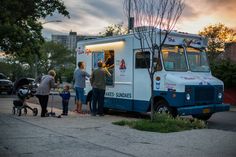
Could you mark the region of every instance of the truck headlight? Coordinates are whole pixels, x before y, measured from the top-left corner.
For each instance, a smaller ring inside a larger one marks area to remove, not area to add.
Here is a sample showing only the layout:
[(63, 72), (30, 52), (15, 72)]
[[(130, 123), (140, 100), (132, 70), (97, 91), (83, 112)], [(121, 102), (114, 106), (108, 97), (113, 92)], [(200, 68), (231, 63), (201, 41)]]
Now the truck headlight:
[(190, 98), (191, 98), (189, 93), (187, 93), (186, 96), (186, 100), (188, 100), (189, 102)]
[(223, 97), (222, 93), (218, 93), (218, 99), (222, 99), (222, 95)]

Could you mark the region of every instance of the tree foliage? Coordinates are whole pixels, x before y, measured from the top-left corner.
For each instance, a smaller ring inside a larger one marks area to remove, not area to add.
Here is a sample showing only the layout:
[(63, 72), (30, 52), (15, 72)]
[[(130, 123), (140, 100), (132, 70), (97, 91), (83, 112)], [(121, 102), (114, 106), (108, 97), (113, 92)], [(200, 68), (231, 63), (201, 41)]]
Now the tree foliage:
[(225, 87), (229, 88), (230, 87), (236, 87), (236, 64), (235, 64), (229, 60), (221, 60), (221, 61), (216, 63), (215, 61), (215, 63), (211, 65), (212, 74), (216, 77), (223, 81), (225, 86)]
[(16, 54), (22, 53), (27, 55), (31, 53), (38, 53), (40, 45), (44, 41), (41, 32), (42, 28), (42, 24), (39, 20), (46, 17), (46, 16), (51, 15), (56, 11), (60, 14), (69, 17), (69, 13), (66, 9), (65, 5), (63, 4), (62, 0), (21, 0), (23, 1), (17, 0), (0, 0), (0, 13), (1, 11), (0, 18), (0, 48), (7, 53)]
[(43, 72), (44, 74), (46, 73), (51, 69), (53, 69), (57, 71), (57, 76), (61, 81), (63, 77), (64, 78), (67, 79), (63, 81), (66, 81), (71, 82), (73, 76), (73, 72), (75, 68), (76, 59), (75, 58), (73, 52), (72, 52), (65, 47), (63, 45), (52, 42), (46, 42), (41, 46), (40, 51), (40, 56), (37, 63), (38, 72), (42, 74)]
[(18, 78), (25, 77), (33, 77), (33, 74), (31, 70), (30, 72), (30, 66), (26, 65), (28, 64), (23, 64), (18, 61), (12, 60), (12, 58), (6, 58), (5, 60), (0, 62), (0, 73), (4, 73), (6, 76), (10, 77), (11, 80), (14, 81), (18, 79)]
[(108, 36), (121, 35), (127, 34), (128, 31), (127, 28), (124, 27), (123, 24), (114, 24), (110, 25), (106, 27), (105, 26), (105, 30), (104, 32), (100, 32), (99, 34), (106, 37)]
[(236, 32), (232, 29), (228, 27), (223, 24), (219, 23), (219, 24), (210, 25), (205, 27), (202, 31), (199, 32), (199, 34), (204, 36), (208, 38), (208, 48), (207, 53), (208, 51), (208, 56), (211, 62), (215, 59), (216, 59), (218, 55), (224, 52), (225, 44), (227, 42), (231, 42), (235, 40), (236, 40)]

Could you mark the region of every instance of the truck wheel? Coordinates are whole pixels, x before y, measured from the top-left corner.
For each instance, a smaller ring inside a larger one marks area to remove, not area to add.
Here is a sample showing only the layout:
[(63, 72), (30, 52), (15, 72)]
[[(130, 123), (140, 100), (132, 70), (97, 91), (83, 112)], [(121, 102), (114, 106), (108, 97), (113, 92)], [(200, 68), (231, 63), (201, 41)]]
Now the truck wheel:
[(165, 113), (169, 114), (174, 117), (178, 116), (177, 115), (177, 114), (174, 109), (169, 106), (167, 102), (163, 100), (161, 100), (157, 101), (154, 105), (154, 109), (156, 113)]
[(192, 115), (193, 118), (195, 118), (206, 121), (210, 119), (212, 115), (212, 113), (208, 113), (210, 114), (202, 114), (196, 115)]
[(106, 115), (109, 111), (109, 108), (104, 107), (103, 110), (103, 111)]

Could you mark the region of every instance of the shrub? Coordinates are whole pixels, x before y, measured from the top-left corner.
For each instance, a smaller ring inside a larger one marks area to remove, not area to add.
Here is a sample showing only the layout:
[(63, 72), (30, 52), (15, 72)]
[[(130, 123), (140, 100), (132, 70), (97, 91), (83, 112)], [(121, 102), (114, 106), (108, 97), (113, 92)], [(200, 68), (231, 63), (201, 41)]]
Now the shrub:
[(158, 132), (165, 133), (182, 131), (187, 130), (195, 129), (199, 129), (206, 128), (206, 125), (204, 121), (199, 120), (192, 118), (186, 118), (178, 117), (174, 118), (167, 114), (163, 114), (157, 113), (154, 115), (154, 119), (153, 121), (145, 119), (129, 121), (128, 120), (124, 120), (116, 122), (113, 122), (113, 124), (123, 126), (128, 126), (135, 129), (145, 131)]

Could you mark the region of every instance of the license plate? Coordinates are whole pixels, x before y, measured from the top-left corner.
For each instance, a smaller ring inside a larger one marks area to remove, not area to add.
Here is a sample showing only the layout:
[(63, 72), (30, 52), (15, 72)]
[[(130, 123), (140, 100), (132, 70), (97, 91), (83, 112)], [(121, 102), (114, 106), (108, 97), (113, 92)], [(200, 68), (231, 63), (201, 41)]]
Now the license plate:
[(203, 109), (203, 113), (210, 113), (210, 109)]

